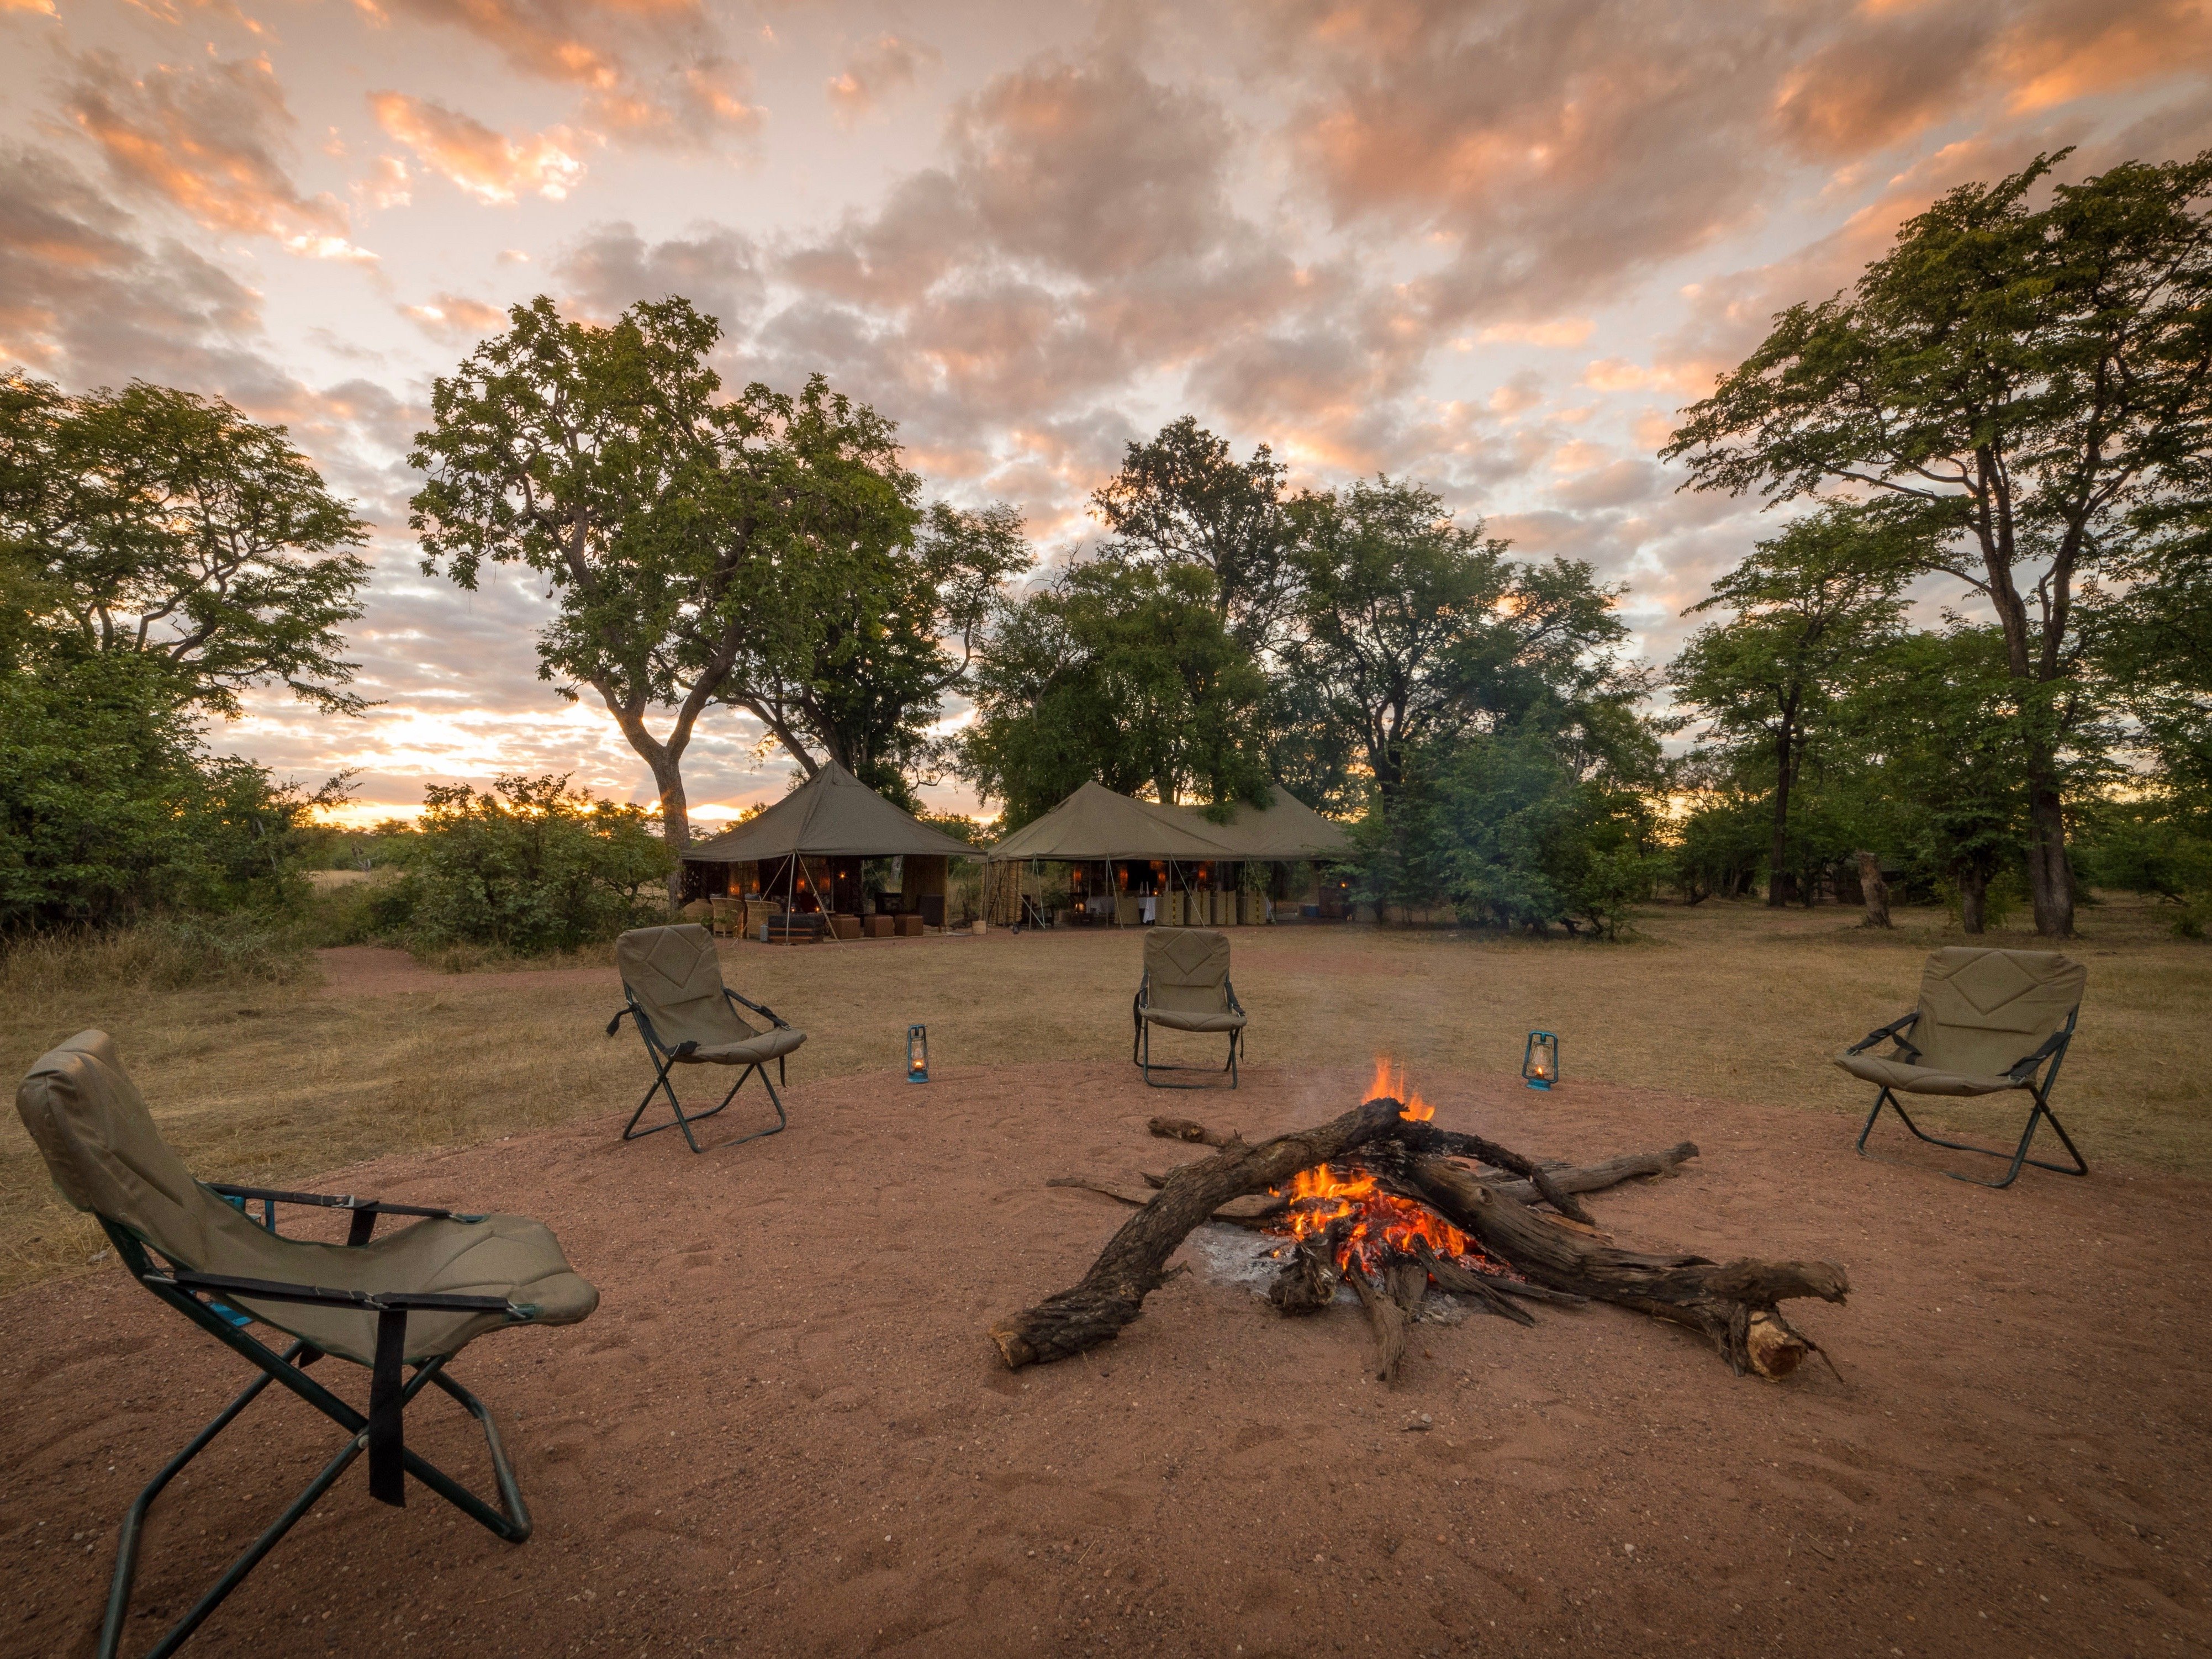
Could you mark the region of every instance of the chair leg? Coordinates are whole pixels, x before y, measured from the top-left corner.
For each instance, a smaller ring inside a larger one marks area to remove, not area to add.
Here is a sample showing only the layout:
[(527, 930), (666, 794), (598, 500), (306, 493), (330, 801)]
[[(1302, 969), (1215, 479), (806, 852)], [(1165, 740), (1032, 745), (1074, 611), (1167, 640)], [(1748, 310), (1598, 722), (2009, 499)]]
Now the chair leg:
[(1232, 1089), (1239, 1087), (1240, 1078), (1238, 1070), (1242, 1031), (1231, 1032), (1228, 1058), (1220, 1069), (1179, 1063), (1153, 1062), (1150, 1060), (1150, 1023), (1138, 1017), (1138, 1034), (1133, 1044), (1133, 1063), (1139, 1064), (1146, 1086), (1161, 1089), (1193, 1090), (1218, 1086), (1212, 1083), (1155, 1080), (1154, 1073), (1205, 1072), (1210, 1078), (1227, 1074)]
[[(788, 1125), (785, 1109), (763, 1062), (747, 1066), (721, 1102), (708, 1110), (686, 1115), (678, 1102), (666, 1066), (661, 1065), (659, 1074), (624, 1127), (621, 1139), (626, 1142), (672, 1128), (680, 1128), (693, 1153), (706, 1151), (693, 1134), (691, 1126), (708, 1120), (727, 1109), (749, 1078), (757, 1073), (769, 1094), (778, 1120), (775, 1127), (723, 1141), (717, 1146), (732, 1146), (780, 1132)], [(665, 1091), (675, 1120), (642, 1131), (635, 1127), (657, 1093)], [(779, 1072), (784, 1057), (778, 1056)]]
[[(1944, 1148), (2009, 1160), (2008, 1170), (2000, 1179), (1986, 1180), (1948, 1170), (1942, 1172), (1962, 1182), (1998, 1190), (2011, 1186), (2026, 1165), (2069, 1176), (2087, 1176), (2089, 1168), (2048, 1103), (2045, 1091), (2033, 1084), (2027, 1085), (2035, 1103), (2016, 1148), (2009, 1152), (1949, 1139), (1926, 1133), (1914, 1121), (1888, 1086), (1883, 1086), (1856, 1143), (1860, 1156), (1895, 1163), (1865, 1150), (1867, 1139), (1885, 1103), (1891, 1107), (1914, 1136), (1924, 1142)], [(2048, 1120), (2073, 1160), (2072, 1167), (2027, 1156), (2039, 1122)]]
[[(100, 1659), (116, 1659), (125, 1624), (145, 1522), (151, 1505), (168, 1483), (273, 1381), (281, 1382), (350, 1432), (352, 1437), (148, 1652), (147, 1659), (163, 1659), (177, 1651), (368, 1446), (368, 1419), (305, 1375), (305, 1368), (323, 1356), (307, 1343), (297, 1341), (279, 1356), (204, 1309), (192, 1315), (197, 1322), (263, 1368), (257, 1377), (149, 1481), (125, 1516), (97, 1654)], [(469, 1410), (483, 1430), (507, 1515), (501, 1515), (412, 1449), (404, 1452), (404, 1469), (502, 1539), (519, 1544), (529, 1537), (532, 1526), (487, 1408), (444, 1374), (442, 1358), (420, 1366), (400, 1393), (401, 1411), (428, 1384), (434, 1383)], [(191, 1297), (162, 1298), (197, 1309)]]

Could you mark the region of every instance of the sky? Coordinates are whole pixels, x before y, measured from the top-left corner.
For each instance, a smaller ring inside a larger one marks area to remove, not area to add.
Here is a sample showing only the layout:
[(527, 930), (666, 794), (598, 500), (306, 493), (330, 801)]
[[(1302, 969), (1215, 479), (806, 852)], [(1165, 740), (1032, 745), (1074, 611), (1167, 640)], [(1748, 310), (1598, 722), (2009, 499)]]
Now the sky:
[[(1154, 4), (749, 4), (663, 0), (0, 0), (0, 48), (15, 66), (0, 96), (0, 360), (79, 389), (141, 378), (222, 397), (291, 434), (374, 526), (366, 613), (348, 635), (370, 712), (349, 719), (263, 694), (210, 740), (309, 783), (351, 769), (362, 820), (413, 809), (425, 784), (560, 771), (597, 792), (650, 803), (651, 780), (604, 709), (538, 678), (532, 636), (548, 611), (541, 583), (508, 568), (469, 593), (422, 573), (406, 523), (410, 437), (427, 424), (431, 384), (537, 294), (594, 320), (677, 293), (720, 319), (722, 378), (795, 390), (814, 371), (893, 418), (932, 498), (1018, 505), (1048, 566), (1097, 538), (1085, 501), (1132, 442), (1188, 411), (1246, 453), (1264, 443), (1315, 488), (1380, 472), (1422, 481), (1529, 557), (1581, 557), (1615, 584), (1638, 651), (1664, 662), (1710, 581), (1776, 527), (1757, 502), (1688, 492), (1656, 455), (1683, 408), (1759, 342), (1776, 310), (1840, 290), (1936, 195), (2071, 145), (2064, 177), (2212, 148), (2212, 0), (1901, 0), (1757, 4), (1729, 0), (1238, 0)], [(745, 718), (719, 713), (702, 724), (685, 769), (694, 817), (708, 823), (784, 791), (791, 767)], [(922, 792), (937, 806), (975, 810), (951, 782)]]

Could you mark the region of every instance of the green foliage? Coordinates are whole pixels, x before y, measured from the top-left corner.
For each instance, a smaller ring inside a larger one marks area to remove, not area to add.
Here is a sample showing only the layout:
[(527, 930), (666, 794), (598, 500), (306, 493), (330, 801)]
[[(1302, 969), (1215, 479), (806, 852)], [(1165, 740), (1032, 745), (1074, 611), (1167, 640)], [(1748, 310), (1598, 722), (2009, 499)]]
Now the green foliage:
[(1627, 700), (1643, 686), (1620, 672), (1613, 655), (1626, 631), (1611, 608), (1619, 591), (1598, 588), (1587, 565), (1562, 559), (1544, 566), (1509, 560), (1507, 543), (1484, 536), (1482, 525), (1458, 526), (1433, 490), (1381, 477), (1332, 494), (1304, 494), (1290, 505), (1298, 586), (1296, 635), (1283, 652), (1288, 678), (1304, 690), (1318, 720), (1339, 732), (1341, 747), (1358, 757), (1387, 804), (1402, 785), (1411, 750), (1453, 740), (1464, 732), (1520, 721), (1541, 705), (1565, 711)]
[(296, 869), (308, 850), (310, 811), (343, 793), (343, 779), (311, 796), (273, 781), (264, 769), (240, 759), (208, 757), (198, 723), (179, 699), (179, 668), (153, 654), (60, 650), (0, 678), (0, 932), (15, 933), (61, 927), (109, 927), (152, 912), (179, 909), (218, 912), (286, 907), (301, 896)]
[(669, 875), (673, 855), (642, 810), (568, 790), (566, 776), (501, 776), (492, 793), (477, 794), (463, 784), (428, 788), (418, 844), (404, 874), (368, 888), (368, 914), (378, 930), (425, 945), (480, 945), (524, 955), (571, 949), (603, 940), (664, 912), (658, 890)]
[(2136, 800), (2106, 811), (2083, 837), (2084, 876), (2094, 884), (2160, 898), (2175, 905), (2173, 927), (2183, 938), (2203, 938), (2212, 921), (2212, 835), (2202, 818), (2178, 809), (2171, 797)]
[(1395, 811), (1371, 814), (1357, 835), (1365, 855), (1363, 896), (1382, 904), (1420, 908), (1449, 903), (1465, 921), (1541, 932), (1554, 925), (1616, 938), (1635, 903), (1648, 900), (1666, 862), (1650, 848), (1651, 823), (1639, 796), (1601, 780), (1581, 778), (1562, 761), (1556, 734), (1534, 722), (1417, 750)]
[(1736, 897), (1747, 891), (1771, 855), (1771, 808), (1766, 799), (1754, 793), (1717, 789), (1703, 792), (1683, 816), (1671, 842), (1668, 877), (1686, 903), (1694, 905), (1711, 896)]
[(1073, 563), (1046, 588), (1003, 606), (971, 688), (977, 714), (962, 739), (961, 767), (986, 795), (1006, 801), (1007, 829), (1030, 821), (1088, 780), (1128, 794), (1148, 789), (1170, 804), (1192, 794), (1208, 801), (1269, 799), (1260, 719), (1267, 689), (1255, 661), (1221, 621), (1212, 572), (1194, 562), (1138, 562), (1107, 558)]
[(1212, 602), (1224, 627), (1249, 652), (1265, 653), (1286, 616), (1295, 586), (1291, 537), (1281, 495), (1287, 470), (1261, 445), (1247, 463), (1235, 462), (1226, 442), (1186, 416), (1165, 427), (1150, 442), (1128, 444), (1121, 470), (1093, 494), (1092, 506), (1109, 532), (1109, 556), (1126, 562), (1195, 566), (1212, 575)]
[(356, 665), (342, 660), (338, 625), (358, 617), (369, 567), (354, 552), (368, 528), (289, 442), (283, 428), (258, 424), (226, 403), (142, 382), (73, 397), (18, 373), (0, 378), (0, 547), (15, 574), (1, 583), (49, 629), (68, 635), (81, 651), (149, 655), (173, 671), (180, 694), (221, 714), (236, 714), (244, 688), (276, 682), (326, 711), (359, 712), (362, 700), (345, 690)]

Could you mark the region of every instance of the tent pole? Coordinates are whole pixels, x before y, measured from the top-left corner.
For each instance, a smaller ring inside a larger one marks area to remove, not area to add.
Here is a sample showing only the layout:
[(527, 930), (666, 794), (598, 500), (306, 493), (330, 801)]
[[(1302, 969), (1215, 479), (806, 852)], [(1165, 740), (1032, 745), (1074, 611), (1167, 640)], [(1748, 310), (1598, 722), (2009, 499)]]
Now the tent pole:
[(825, 923), (825, 931), (834, 942), (843, 942), (837, 933), (834, 923), (834, 913), (830, 912), (823, 900), (818, 889), (811, 880), (811, 872), (806, 870), (802, 854), (793, 854), (798, 860), (799, 871), (809, 890), (816, 897)]

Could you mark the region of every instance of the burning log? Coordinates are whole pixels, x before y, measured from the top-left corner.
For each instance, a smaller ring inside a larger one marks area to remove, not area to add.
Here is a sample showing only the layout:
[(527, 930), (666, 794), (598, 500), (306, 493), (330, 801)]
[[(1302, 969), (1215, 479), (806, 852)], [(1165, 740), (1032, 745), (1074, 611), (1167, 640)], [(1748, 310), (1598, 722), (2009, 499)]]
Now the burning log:
[[(1850, 1287), (1844, 1268), (1832, 1262), (1713, 1262), (1703, 1256), (1650, 1255), (1615, 1249), (1582, 1218), (1573, 1194), (1671, 1170), (1698, 1152), (1686, 1141), (1667, 1152), (1621, 1157), (1580, 1170), (1533, 1161), (1482, 1137), (1437, 1128), (1425, 1105), (1380, 1096), (1328, 1124), (1252, 1145), (1185, 1120), (1152, 1119), (1152, 1133), (1217, 1149), (1164, 1175), (1150, 1199), (1072, 1176), (1052, 1184), (1088, 1187), (1139, 1206), (1079, 1284), (994, 1327), (990, 1334), (1009, 1370), (1066, 1357), (1115, 1337), (1166, 1276), (1166, 1261), (1193, 1229), (1212, 1218), (1291, 1232), (1294, 1251), (1269, 1288), (1268, 1300), (1285, 1314), (1313, 1313), (1329, 1305), (1342, 1282), (1353, 1287), (1375, 1334), (1374, 1372), (1394, 1379), (1406, 1354), (1406, 1328), (1431, 1285), (1526, 1324), (1534, 1318), (1508, 1299), (1576, 1304), (1599, 1298), (1685, 1326), (1709, 1338), (1735, 1370), (1779, 1379), (1820, 1347), (1782, 1317), (1779, 1303), (1808, 1296), (1842, 1303)], [(1521, 1178), (1488, 1179), (1450, 1160), (1472, 1158)], [(1539, 1200), (1562, 1212), (1555, 1216), (1530, 1206)]]
[(1324, 1164), (1390, 1131), (1401, 1121), (1399, 1102), (1378, 1098), (1314, 1129), (1277, 1137), (1252, 1146), (1235, 1140), (1212, 1157), (1180, 1166), (1152, 1200), (1121, 1226), (1079, 1285), (991, 1328), (990, 1335), (1008, 1369), (1066, 1358), (1114, 1337), (1139, 1313), (1144, 1297), (1164, 1281), (1166, 1261), (1194, 1228), (1228, 1200), (1283, 1185), (1300, 1171)]

